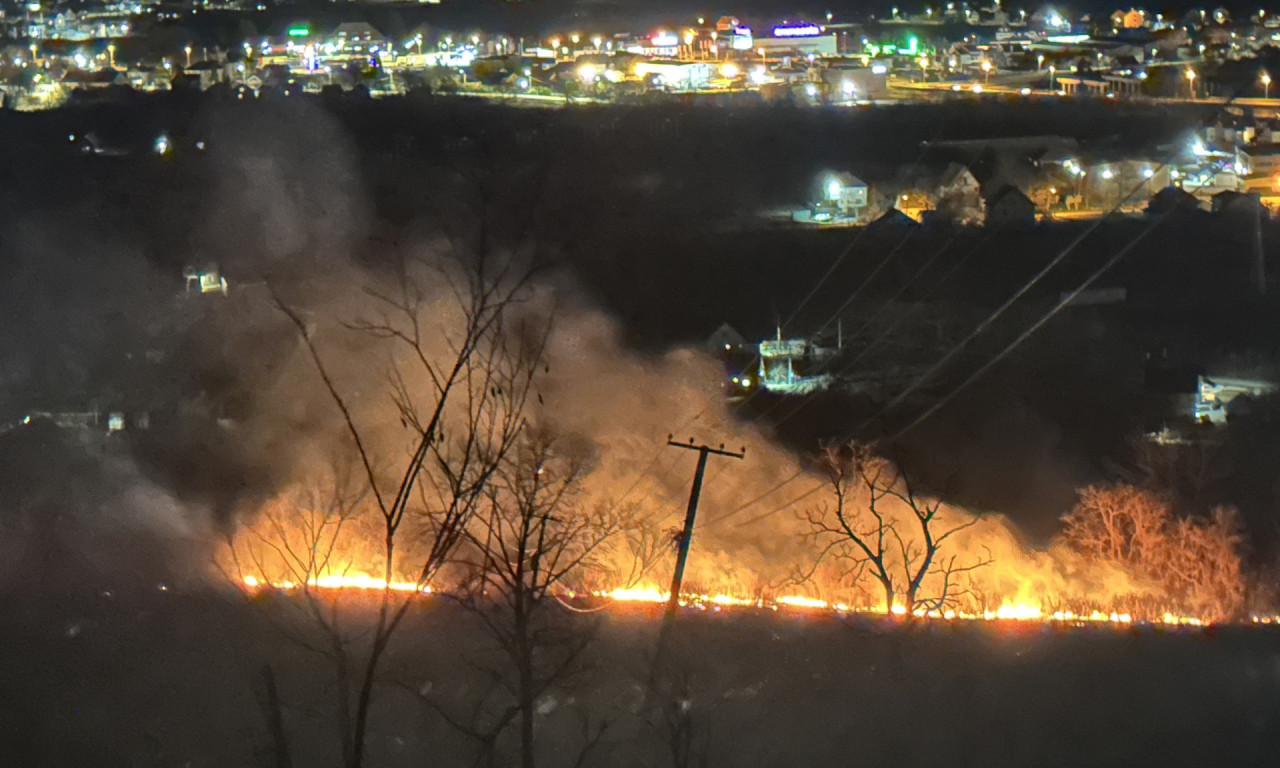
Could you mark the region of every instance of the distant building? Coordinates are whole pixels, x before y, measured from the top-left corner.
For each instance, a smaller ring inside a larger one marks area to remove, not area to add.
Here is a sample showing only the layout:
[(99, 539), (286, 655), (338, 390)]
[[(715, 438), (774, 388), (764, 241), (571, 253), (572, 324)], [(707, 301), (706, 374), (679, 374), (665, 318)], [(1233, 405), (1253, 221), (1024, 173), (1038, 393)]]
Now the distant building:
[(1240, 414), (1258, 399), (1273, 394), (1277, 391), (1277, 385), (1271, 381), (1236, 378), (1225, 378), (1213, 376), (1199, 376), (1197, 383), (1197, 390), (1194, 408), (1194, 417), (1196, 421), (1217, 424), (1225, 424), (1230, 416)]
[(867, 227), (882, 230), (907, 230), (917, 228), (920, 224), (898, 208), (891, 208), (870, 223)]
[(1224, 191), (1214, 195), (1211, 199), (1211, 209), (1214, 214), (1237, 214), (1258, 215), (1265, 219), (1269, 217), (1269, 213), (1262, 203), (1259, 195), (1229, 191)]
[(830, 387), (833, 379), (828, 373), (805, 375), (805, 369), (814, 363), (818, 350), (802, 339), (782, 339), (780, 333), (777, 339), (760, 341), (758, 376), (759, 385), (769, 391), (780, 394), (800, 395), (823, 391)]
[(664, 88), (676, 90), (695, 90), (706, 87), (710, 82), (712, 71), (710, 63), (672, 60), (653, 60), (636, 63), (635, 72), (639, 78), (651, 78)]
[(189, 267), (183, 272), (186, 283), (186, 291), (188, 295), (218, 293), (226, 296), (228, 289), (228, 284), (216, 265), (210, 264), (201, 268)]
[(831, 204), (844, 216), (855, 216), (861, 212), (868, 202), (868, 185), (858, 178), (849, 173), (838, 173), (830, 176), (824, 186), (824, 200)]
[(888, 96), (888, 71), (882, 67), (848, 67), (837, 65), (830, 65), (810, 71), (811, 77), (820, 80), (827, 100), (834, 102), (847, 102), (865, 101)]
[(985, 226), (1006, 228), (1029, 227), (1035, 224), (1036, 207), (1033, 201), (1017, 188), (1012, 186), (1005, 186), (985, 201)]
[(1146, 212), (1148, 216), (1162, 215), (1175, 210), (1201, 210), (1200, 201), (1194, 196), (1177, 187), (1169, 186), (1156, 193), (1149, 201), (1146, 208)]
[(790, 55), (801, 57), (812, 55), (816, 57), (833, 57), (838, 55), (838, 39), (836, 33), (826, 34), (804, 35), (796, 34), (785, 36), (765, 37), (755, 37), (752, 42), (753, 48), (767, 57), (774, 58)]
[(944, 174), (937, 193), (937, 208), (939, 215), (961, 225), (982, 225), (985, 214), (984, 203), (981, 192), (981, 186), (974, 174), (965, 166), (958, 163), (952, 163)]
[(727, 323), (723, 323), (711, 335), (706, 342), (706, 348), (710, 353), (717, 354), (731, 353), (736, 352), (748, 346), (745, 338)]
[(1248, 159), (1252, 174), (1273, 177), (1280, 173), (1280, 144), (1269, 143), (1261, 145), (1252, 145), (1242, 149), (1242, 154)]
[(366, 22), (355, 21), (339, 24), (331, 35), (328, 42), (332, 46), (339, 51), (346, 53), (375, 53), (379, 50), (388, 48), (389, 41), (384, 35), (371, 25)]
[(869, 194), (869, 189), (867, 184), (852, 174), (843, 172), (828, 174), (822, 177), (819, 200), (793, 213), (793, 220), (800, 222), (827, 223), (856, 221), (861, 219), (867, 209)]

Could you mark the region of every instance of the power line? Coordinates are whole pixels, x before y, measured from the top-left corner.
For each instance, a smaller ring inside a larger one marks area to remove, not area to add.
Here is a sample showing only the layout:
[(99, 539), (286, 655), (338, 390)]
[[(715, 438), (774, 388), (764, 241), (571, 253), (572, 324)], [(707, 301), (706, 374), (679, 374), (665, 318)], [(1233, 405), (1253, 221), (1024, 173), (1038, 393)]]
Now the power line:
[[(1145, 179), (1119, 199), (1113, 207), (1053, 259), (1007, 301), (906, 390), (891, 401), (876, 415), (865, 420), (855, 431), (860, 431), (869, 424), (881, 418), (926, 382), (1027, 291), (1112, 215), (1118, 211), (1146, 183)], [(1099, 277), (1139, 242), (1170, 214), (1170, 210), (1151, 223), (1135, 238), (1111, 257), (1079, 286), (993, 358), (968, 377), (954, 390), (945, 396), (905, 427), (894, 434), (891, 440), (899, 437), (925, 420), (953, 398), (958, 391), (970, 384), (1007, 355), (1053, 316), (1075, 296)], [(1242, 90), (1238, 90), (1215, 109), (1215, 114), (1231, 104)], [(1171, 164), (1167, 161), (1159, 165), (1160, 170)]]
[(946, 395), (889, 438), (890, 443), (920, 424), (953, 399), (956, 395), (1004, 358), (1099, 278), (1170, 215), (1172, 209), (1164, 214), (1114, 254), (1078, 286), (1060, 299), (1054, 307), (1028, 328), (995, 356), (968, 377)]

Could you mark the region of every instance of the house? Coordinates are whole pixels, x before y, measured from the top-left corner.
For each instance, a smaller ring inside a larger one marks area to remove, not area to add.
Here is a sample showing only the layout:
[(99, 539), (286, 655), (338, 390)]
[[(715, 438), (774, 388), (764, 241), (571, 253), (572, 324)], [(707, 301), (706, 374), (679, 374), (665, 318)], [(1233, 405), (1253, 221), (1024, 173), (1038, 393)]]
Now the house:
[(1269, 213), (1262, 203), (1259, 195), (1232, 191), (1223, 191), (1211, 196), (1211, 211), (1216, 214), (1259, 216), (1263, 219), (1269, 218)]
[(824, 194), (825, 201), (833, 205), (840, 214), (847, 217), (856, 217), (868, 203), (868, 184), (849, 173), (838, 173), (830, 176), (825, 183)]
[(184, 270), (184, 277), (186, 284), (186, 295), (200, 294), (219, 293), (225, 296), (228, 291), (228, 284), (215, 264), (208, 264), (201, 268), (189, 266)]
[(819, 200), (793, 212), (793, 220), (799, 222), (825, 223), (842, 222), (848, 223), (856, 221), (862, 217), (867, 209), (869, 189), (866, 183), (849, 173), (831, 173), (822, 177)]
[(1147, 215), (1152, 216), (1163, 215), (1174, 210), (1200, 210), (1200, 201), (1194, 196), (1177, 187), (1169, 186), (1159, 191), (1150, 199), (1146, 208)]
[(1270, 381), (1258, 379), (1230, 378), (1201, 375), (1197, 381), (1197, 394), (1194, 405), (1193, 417), (1197, 422), (1221, 425), (1226, 423), (1231, 416), (1244, 414), (1260, 399), (1273, 395), (1277, 390), (1277, 385)]
[(776, 339), (762, 340), (758, 346), (758, 384), (772, 393), (788, 395), (804, 395), (824, 391), (835, 381), (830, 374), (811, 370), (820, 367), (816, 360), (814, 347), (802, 339), (782, 339), (780, 332)]
[(745, 338), (726, 322), (719, 326), (708, 338), (705, 345), (708, 352), (715, 354), (722, 354), (735, 352), (748, 346)]
[(920, 226), (918, 222), (896, 208), (890, 209), (870, 223), (868, 227), (873, 229), (889, 231), (893, 230), (902, 231), (916, 228)]
[(1025, 194), (1015, 187), (1006, 185), (985, 201), (985, 225), (991, 227), (1031, 227), (1035, 224), (1036, 206)]
[(937, 209), (940, 214), (961, 225), (981, 225), (985, 214), (980, 184), (972, 172), (965, 166), (958, 163), (952, 163), (944, 174), (937, 193)]

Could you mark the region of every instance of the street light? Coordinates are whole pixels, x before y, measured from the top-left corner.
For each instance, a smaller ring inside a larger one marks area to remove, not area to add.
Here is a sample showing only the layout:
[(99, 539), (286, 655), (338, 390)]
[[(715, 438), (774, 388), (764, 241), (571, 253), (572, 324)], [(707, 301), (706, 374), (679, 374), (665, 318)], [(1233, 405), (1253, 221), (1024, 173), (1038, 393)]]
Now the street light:
[(187, 68), (190, 68), (191, 64), (192, 46), (187, 44), (184, 49), (186, 56), (186, 64)]
[(1195, 87), (1194, 83), (1197, 76), (1196, 72), (1192, 68), (1188, 67), (1185, 72), (1185, 76), (1188, 81), (1190, 98), (1195, 100)]
[(1269, 98), (1269, 87), (1271, 80), (1270, 74), (1263, 70), (1260, 79), (1264, 87), (1264, 98)]
[(1043, 69), (1043, 66), (1045, 58), (1043, 54), (1037, 54), (1037, 69), (1039, 70)]
[(115, 67), (115, 55), (116, 47), (114, 43), (110, 43), (107, 48), (109, 55), (109, 64), (112, 69), (116, 68)]
[(989, 84), (989, 75), (992, 67), (991, 62), (987, 59), (983, 59), (981, 63), (981, 67), (984, 72), (984, 82)]
[(1050, 92), (1056, 91), (1056, 83), (1055, 76), (1056, 68), (1052, 63), (1049, 67), (1050, 81)]

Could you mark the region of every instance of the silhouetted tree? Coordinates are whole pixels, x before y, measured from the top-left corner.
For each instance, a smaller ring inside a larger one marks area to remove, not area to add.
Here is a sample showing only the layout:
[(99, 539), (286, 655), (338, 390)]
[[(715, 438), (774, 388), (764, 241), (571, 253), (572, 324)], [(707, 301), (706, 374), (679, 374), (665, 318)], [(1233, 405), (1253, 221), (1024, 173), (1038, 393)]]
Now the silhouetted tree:
[(874, 454), (868, 447), (855, 444), (826, 447), (818, 463), (831, 493), (831, 501), (805, 513), (813, 535), (822, 546), (815, 568), (825, 560), (835, 562), (854, 586), (868, 574), (883, 590), (886, 613), (900, 604), (908, 616), (919, 611), (937, 611), (953, 603), (967, 588), (967, 574), (990, 563), (990, 556), (964, 556), (947, 552), (947, 542), (953, 535), (976, 524), (978, 517), (956, 520), (944, 513), (941, 499), (923, 497), (900, 465)]

